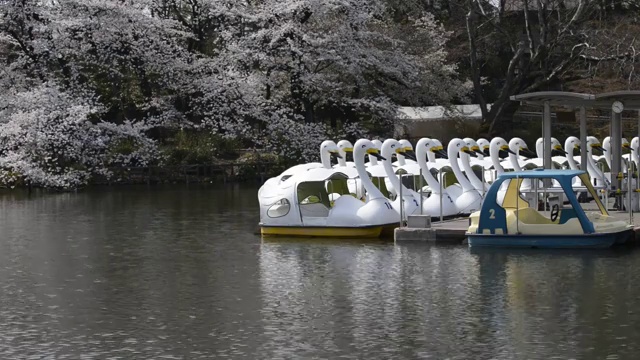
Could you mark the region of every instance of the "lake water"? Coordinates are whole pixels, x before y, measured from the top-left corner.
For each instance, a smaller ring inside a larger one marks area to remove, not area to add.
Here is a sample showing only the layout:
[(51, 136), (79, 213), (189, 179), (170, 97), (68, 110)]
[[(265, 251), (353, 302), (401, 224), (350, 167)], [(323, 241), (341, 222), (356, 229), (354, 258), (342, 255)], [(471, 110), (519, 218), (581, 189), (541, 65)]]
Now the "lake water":
[(173, 186), (157, 187), (126, 187), (98, 188), (76, 193), (27, 195), (23, 192), (0, 193), (0, 359), (243, 359), (340, 358), (351, 359), (555, 359), (636, 359), (640, 348), (640, 251), (532, 251), (490, 250), (474, 253), (464, 246), (450, 247), (350, 241), (281, 239), (264, 241), (253, 233), (258, 222), (256, 187)]

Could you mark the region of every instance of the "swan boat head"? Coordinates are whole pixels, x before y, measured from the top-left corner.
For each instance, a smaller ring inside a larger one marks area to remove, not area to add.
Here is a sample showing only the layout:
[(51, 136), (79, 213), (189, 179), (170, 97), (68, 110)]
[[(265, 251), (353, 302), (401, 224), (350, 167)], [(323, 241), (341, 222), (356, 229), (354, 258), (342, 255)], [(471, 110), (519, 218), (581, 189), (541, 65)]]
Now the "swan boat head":
[(587, 143), (588, 147), (587, 149), (589, 154), (593, 156), (593, 149), (598, 150), (602, 152), (606, 152), (605, 148), (603, 146), (597, 138), (593, 136), (588, 136), (587, 139)]
[(561, 144), (558, 139), (552, 137), (551, 140), (552, 150), (551, 152), (552, 156), (565, 156), (567, 153), (563, 148)]
[(504, 138), (500, 137), (494, 137), (490, 143), (490, 149), (489, 153), (492, 158), (495, 157), (499, 162), (501, 158), (506, 158), (511, 151), (509, 145)]
[(396, 154), (397, 156), (397, 162), (393, 164), (401, 167), (407, 165), (406, 159), (412, 160), (412, 164), (415, 160), (415, 156), (413, 151), (413, 147), (409, 141), (405, 139), (400, 139), (402, 140), (398, 140), (399, 145), (402, 151)]
[(347, 159), (346, 154), (348, 153), (352, 153), (353, 151), (353, 146), (351, 142), (347, 140), (341, 140), (337, 143), (338, 149), (339, 147), (339, 152), (342, 158), (341, 160), (339, 157), (339, 162), (340, 166), (347, 166), (346, 157)]
[(578, 164), (574, 157), (574, 150), (580, 150), (580, 140), (574, 136), (570, 136), (566, 138), (564, 147), (566, 154), (565, 156), (566, 160), (566, 164), (568, 164), (569, 168), (574, 170), (578, 170)]
[(415, 161), (415, 155), (414, 151), (413, 146), (410, 141), (406, 139), (402, 139), (398, 141), (399, 145), (401, 146), (403, 150), (402, 155), (410, 159)]
[[(378, 165), (378, 162), (376, 156), (372, 155), (368, 155), (369, 159), (369, 163), (365, 165), (368, 166), (374, 166)], [(382, 143), (382, 141), (378, 139), (373, 139), (372, 142), (378, 151), (381, 151)]]
[(509, 142), (509, 149), (513, 152), (512, 155), (518, 155), (522, 156), (526, 158), (534, 158), (538, 156), (529, 149), (525, 141), (518, 137), (513, 137)]
[(597, 180), (597, 185), (604, 184), (608, 187), (608, 182), (603, 173), (598, 166), (595, 161), (593, 155), (593, 149), (598, 150), (604, 153), (608, 152), (603, 148), (603, 147), (599, 140), (593, 136), (587, 136), (587, 151), (588, 155), (587, 158), (588, 164), (587, 168), (591, 178)]
[(330, 140), (326, 140), (321, 143), (320, 149), (321, 161), (324, 167), (329, 169), (333, 167), (331, 167), (331, 155), (341, 159), (340, 151), (338, 147), (334, 141)]
[[(557, 138), (551, 137), (551, 157), (558, 156), (563, 156), (567, 154), (563, 149), (560, 143)], [(543, 138), (538, 138), (536, 142), (536, 154), (538, 158), (542, 159), (544, 151), (544, 142)]]
[[(395, 154), (399, 159), (405, 152), (405, 147), (397, 140), (389, 138), (385, 140), (382, 145), (381, 152), (381, 156), (387, 160), (382, 162), (382, 169), (389, 187), (388, 188), (391, 194), (397, 194), (399, 190), (400, 182), (395, 174), (396, 172), (392, 163), (392, 158)], [(401, 166), (398, 161), (395, 166)], [(377, 169), (376, 173), (381, 169)]]
[[(400, 141), (393, 139), (386, 139), (382, 144), (381, 151), (381, 155), (386, 158), (390, 162), (394, 154), (399, 160), (401, 156), (406, 156), (407, 152), (406, 147), (402, 145)], [(411, 147), (411, 152), (414, 149)]]
[(460, 169), (460, 163), (458, 159), (463, 153), (468, 156), (471, 152), (465, 141), (459, 138), (453, 138), (449, 143), (447, 148), (447, 152), (451, 167), (457, 178), (459, 183), (464, 187), (464, 182), (467, 181), (467, 177), (465, 177)]
[(497, 175), (504, 173), (504, 169), (501, 163), (501, 158), (506, 157), (511, 151), (508, 144), (504, 138), (500, 137), (494, 137), (490, 143), (490, 157), (491, 163)]
[(480, 149), (483, 153), (484, 156), (489, 156), (490, 154), (490, 143), (487, 139), (483, 138), (479, 138), (476, 142), (480, 148)]
[(611, 140), (610, 136), (608, 136), (603, 139), (602, 145), (603, 151), (603, 155), (598, 158), (597, 157), (597, 161), (601, 161), (604, 159), (609, 169), (611, 168)]
[(447, 152), (444, 148), (442, 142), (437, 139), (432, 138), (431, 140), (432, 140), (435, 146), (434, 150), (432, 153), (436, 155), (434, 158), (437, 158), (448, 159), (449, 156)]
[(470, 138), (467, 137), (462, 140), (466, 143), (469, 150), (467, 153), (471, 156), (476, 157), (483, 157), (484, 155), (479, 145), (474, 139)]
[(638, 166), (638, 162), (640, 161), (640, 155), (639, 157), (640, 151), (640, 138), (636, 136), (636, 137), (632, 138), (630, 145), (631, 157), (632, 161), (636, 163), (636, 166)]
[(435, 169), (430, 169), (428, 160), (430, 156), (435, 156), (436, 152), (442, 151), (440, 145), (432, 139), (428, 138), (421, 138), (416, 145), (416, 155), (417, 161), (422, 171), (422, 174), (432, 192), (437, 193), (439, 192), (439, 182), (435, 177), (439, 172)]
[(573, 136), (570, 136), (566, 138), (564, 148), (568, 155), (566, 156), (573, 156), (574, 151), (576, 150), (580, 150), (580, 145), (581, 145), (580, 141), (577, 137)]

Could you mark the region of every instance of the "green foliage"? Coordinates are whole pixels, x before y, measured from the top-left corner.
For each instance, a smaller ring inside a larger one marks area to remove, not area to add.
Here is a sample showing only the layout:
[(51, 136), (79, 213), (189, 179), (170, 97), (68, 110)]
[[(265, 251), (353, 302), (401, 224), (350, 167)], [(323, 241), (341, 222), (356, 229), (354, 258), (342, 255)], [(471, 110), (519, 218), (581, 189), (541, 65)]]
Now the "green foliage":
[(241, 144), (239, 140), (226, 138), (219, 135), (204, 131), (178, 130), (174, 135), (166, 139), (161, 147), (162, 151), (167, 157), (166, 161), (168, 165), (188, 164), (209, 164), (224, 160), (235, 159), (238, 155)]
[(243, 181), (248, 181), (261, 178), (266, 179), (276, 176), (286, 169), (287, 167), (282, 158), (272, 153), (254, 152), (246, 152), (239, 157), (235, 162), (241, 164), (237, 175), (237, 179)]
[(120, 139), (114, 142), (110, 151), (114, 154), (127, 155), (131, 155), (136, 151), (138, 147), (134, 139), (128, 138), (123, 138), (125, 139)]

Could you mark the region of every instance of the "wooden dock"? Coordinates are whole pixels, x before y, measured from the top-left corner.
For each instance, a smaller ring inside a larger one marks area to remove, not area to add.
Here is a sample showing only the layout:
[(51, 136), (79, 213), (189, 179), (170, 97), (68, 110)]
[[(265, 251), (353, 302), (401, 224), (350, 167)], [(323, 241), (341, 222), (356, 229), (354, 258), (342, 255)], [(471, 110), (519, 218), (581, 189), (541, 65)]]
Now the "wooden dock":
[[(466, 238), (465, 234), (469, 225), (469, 219), (466, 217), (450, 220), (433, 222), (429, 227), (406, 227), (396, 228), (394, 234), (394, 240), (397, 242), (420, 242), (441, 244), (462, 245), (466, 245)], [(636, 242), (640, 244), (640, 213), (634, 213), (633, 220), (634, 230), (636, 234)], [(628, 212), (620, 212), (610, 210), (610, 215), (620, 220), (629, 221), (629, 216)]]

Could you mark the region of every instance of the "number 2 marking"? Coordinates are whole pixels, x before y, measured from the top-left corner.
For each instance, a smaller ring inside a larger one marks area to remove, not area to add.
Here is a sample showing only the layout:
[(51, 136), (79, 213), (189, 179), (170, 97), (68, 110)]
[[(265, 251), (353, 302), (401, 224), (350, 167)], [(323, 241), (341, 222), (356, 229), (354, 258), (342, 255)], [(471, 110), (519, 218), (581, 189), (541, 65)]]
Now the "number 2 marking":
[(489, 219), (495, 219), (495, 209), (489, 209), (490, 214)]
[(413, 199), (414, 202), (416, 206), (419, 206), (419, 204), (416, 199)]

